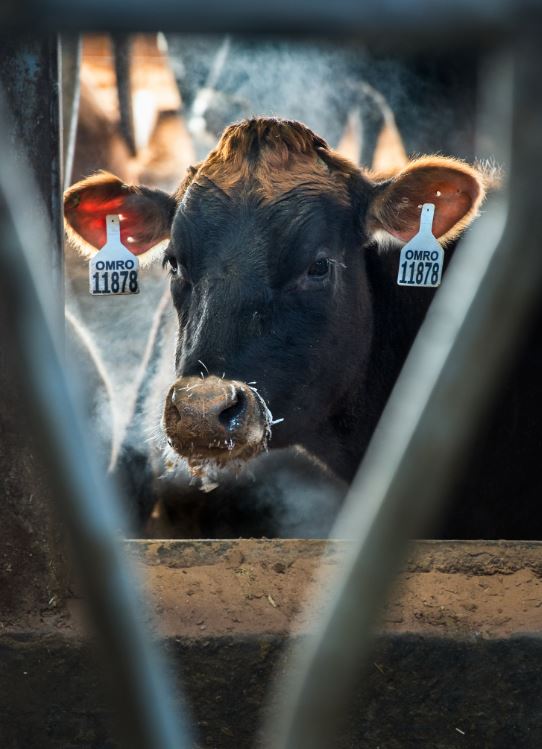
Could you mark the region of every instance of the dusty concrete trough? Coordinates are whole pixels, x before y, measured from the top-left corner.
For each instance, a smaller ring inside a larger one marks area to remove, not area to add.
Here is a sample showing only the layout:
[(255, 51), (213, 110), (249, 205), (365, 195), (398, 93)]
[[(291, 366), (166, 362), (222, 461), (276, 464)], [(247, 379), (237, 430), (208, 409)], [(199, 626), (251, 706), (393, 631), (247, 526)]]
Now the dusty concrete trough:
[[(525, 542), (420, 542), (415, 545), (383, 614), (371, 663), (353, 699), (348, 722), (335, 746), (390, 749), (410, 747), (498, 749), (542, 747), (542, 544)], [(160, 641), (170, 669), (185, 685), (199, 736), (197, 746), (231, 749), (260, 745), (258, 734), (272, 672), (283, 669), (286, 643), (311, 631), (317, 614), (314, 580), (321, 562), (325, 588), (341, 560), (345, 546), (343, 542), (242, 540), (238, 541), (128, 541), (128, 550), (144, 578), (150, 604), (147, 615), (152, 632)], [(115, 746), (107, 701), (107, 669), (101, 664), (83, 623), (81, 598), (74, 591), (65, 599), (24, 617), (3, 616), (0, 632), (0, 745), (5, 749), (47, 747), (102, 749)], [(301, 614), (303, 599), (308, 599), (312, 611)]]

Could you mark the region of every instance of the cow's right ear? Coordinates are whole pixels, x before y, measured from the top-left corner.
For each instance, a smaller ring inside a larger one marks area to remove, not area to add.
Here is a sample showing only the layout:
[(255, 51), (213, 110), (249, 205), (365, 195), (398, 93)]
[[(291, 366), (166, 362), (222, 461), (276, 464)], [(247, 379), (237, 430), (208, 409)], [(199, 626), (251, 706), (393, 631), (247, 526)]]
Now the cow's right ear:
[(171, 226), (177, 205), (175, 198), (160, 190), (125, 184), (118, 178), (106, 172), (99, 172), (71, 186), (64, 194), (64, 214), (66, 231), (73, 244), (86, 256), (91, 256), (106, 243), (105, 217), (109, 214), (117, 214), (120, 218), (121, 241), (132, 253), (140, 257), (147, 256), (169, 238)]

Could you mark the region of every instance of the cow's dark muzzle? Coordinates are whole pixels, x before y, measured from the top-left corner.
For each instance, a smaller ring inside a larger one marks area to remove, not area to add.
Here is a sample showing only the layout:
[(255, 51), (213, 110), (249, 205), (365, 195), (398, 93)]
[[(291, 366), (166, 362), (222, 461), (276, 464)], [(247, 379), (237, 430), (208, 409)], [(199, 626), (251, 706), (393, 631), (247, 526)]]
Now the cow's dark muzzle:
[(166, 398), (164, 413), (164, 424), (169, 444), (177, 453), (191, 461), (199, 462), (209, 460), (225, 463), (232, 459), (246, 459), (260, 452), (265, 446), (269, 428), (267, 415), (263, 405), (255, 392), (243, 382), (223, 380), (214, 376), (203, 379), (195, 377), (181, 378), (172, 385)]

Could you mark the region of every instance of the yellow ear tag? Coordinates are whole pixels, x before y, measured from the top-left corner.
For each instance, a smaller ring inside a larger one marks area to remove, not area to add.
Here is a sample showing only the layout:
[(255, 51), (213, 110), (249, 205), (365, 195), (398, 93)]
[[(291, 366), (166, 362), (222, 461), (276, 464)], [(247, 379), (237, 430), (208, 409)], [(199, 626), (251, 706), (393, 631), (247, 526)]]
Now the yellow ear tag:
[(92, 257), (89, 263), (89, 288), (90, 294), (103, 296), (120, 295), (129, 295), (139, 293), (139, 281), (138, 277), (139, 265), (139, 260), (122, 244), (120, 234), (120, 219), (118, 215), (106, 215), (106, 243), (100, 251)]
[(432, 232), (432, 226), (435, 208), (435, 204), (423, 204), (420, 216), (420, 227), (418, 233), (401, 249), (397, 285), (419, 287), (438, 287), (441, 282), (444, 259), (444, 251)]

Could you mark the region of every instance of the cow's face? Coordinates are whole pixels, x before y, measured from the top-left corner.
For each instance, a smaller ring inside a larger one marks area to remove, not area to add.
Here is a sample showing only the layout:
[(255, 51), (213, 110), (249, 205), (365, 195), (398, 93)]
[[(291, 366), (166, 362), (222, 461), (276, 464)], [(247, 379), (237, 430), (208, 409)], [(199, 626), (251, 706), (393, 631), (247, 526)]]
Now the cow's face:
[[(167, 394), (163, 421), (171, 446), (196, 464), (210, 458), (220, 463), (252, 456), (264, 448), (272, 436), (272, 447), (300, 443), (329, 461), (341, 472), (341, 451), (348, 451), (348, 424), (364, 416), (355, 410), (365, 381), (373, 338), (373, 306), (366, 270), (366, 253), (375, 251), (375, 241), (408, 240), (417, 232), (421, 203), (436, 203), (434, 230), (438, 237), (449, 237), (471, 221), (484, 194), (480, 176), (470, 167), (448, 159), (428, 158), (414, 162), (393, 179), (372, 179), (330, 150), (322, 140), (298, 123), (259, 119), (228, 127), (216, 149), (196, 168), (192, 169), (175, 196), (124, 185), (109, 175), (99, 175), (71, 188), (66, 197), (67, 225), (91, 245), (99, 246), (96, 235), (105, 214), (117, 211), (122, 215), (121, 232), (130, 248), (144, 253), (160, 240), (169, 239), (163, 259), (170, 272), (172, 296), (179, 320), (176, 366), (177, 379)], [(101, 212), (95, 209), (101, 195), (104, 201)]]
[[(200, 174), (186, 191), (175, 217), (165, 261), (170, 270), (173, 300), (180, 320), (176, 367), (179, 380), (171, 391), (166, 412), (166, 427), (175, 448), (186, 439), (185, 428), (179, 435), (170, 401), (174, 394), (178, 412), (185, 423), (196, 402), (200, 404), (193, 417), (201, 421), (198, 411), (208, 414), (207, 400), (223, 390), (216, 427), (201, 434), (203, 445), (206, 439), (228, 445), (227, 456), (260, 450), (268, 437), (270, 417), (263, 405), (282, 423), (273, 429), (273, 445), (300, 443), (313, 447), (315, 434), (321, 439), (351, 391), (359, 369), (364, 367), (371, 339), (371, 307), (365, 275), (363, 253), (359, 251), (365, 239), (345, 186), (328, 184), (327, 166), (314, 162), (325, 178), (318, 182), (316, 168), (312, 184), (300, 180), (292, 188), (262, 196), (258, 181), (250, 176), (228, 191), (220, 189), (216, 181)], [(200, 375), (218, 377), (218, 381), (202, 383)], [(239, 419), (240, 410), (248, 414), (253, 404), (250, 420)], [(199, 378), (186, 390), (186, 377)], [(220, 381), (236, 383), (235, 392)], [(259, 421), (259, 428), (254, 430), (254, 418)]]

